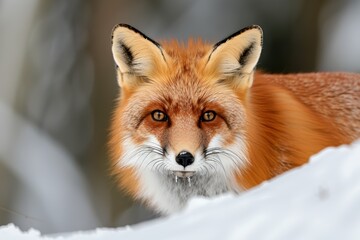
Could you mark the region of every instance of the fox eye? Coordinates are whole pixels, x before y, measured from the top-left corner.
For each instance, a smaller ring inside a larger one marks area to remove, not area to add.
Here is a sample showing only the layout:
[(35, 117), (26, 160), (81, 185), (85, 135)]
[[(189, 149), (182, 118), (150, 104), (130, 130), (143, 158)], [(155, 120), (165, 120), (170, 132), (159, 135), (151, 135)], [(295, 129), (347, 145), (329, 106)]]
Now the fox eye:
[(214, 111), (207, 111), (203, 113), (200, 119), (201, 121), (206, 122), (212, 121), (214, 120), (216, 116), (216, 112)]
[(151, 112), (152, 119), (155, 121), (159, 121), (163, 122), (168, 120), (168, 116), (162, 111), (158, 110), (153, 110), (155, 111)]

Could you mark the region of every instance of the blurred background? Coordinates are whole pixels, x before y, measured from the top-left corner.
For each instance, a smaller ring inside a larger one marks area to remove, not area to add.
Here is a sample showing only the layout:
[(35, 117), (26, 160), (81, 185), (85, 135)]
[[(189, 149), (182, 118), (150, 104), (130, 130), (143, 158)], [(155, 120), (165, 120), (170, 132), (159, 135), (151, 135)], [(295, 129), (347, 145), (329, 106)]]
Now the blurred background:
[(155, 40), (175, 38), (185, 41), (190, 37), (200, 37), (214, 43), (247, 25), (258, 24), (264, 29), (264, 47), (258, 68), (270, 72), (347, 71), (360, 72), (360, 0), (272, 0), (181, 0), (151, 0), (144, 1), (116, 0), (60, 0), (0, 0), (0, 224), (14, 223), (24, 230), (33, 227), (45, 233), (54, 233), (89, 229), (97, 227), (115, 227), (139, 222), (157, 216), (138, 205), (117, 189), (108, 173), (108, 158), (106, 145), (109, 122), (118, 90), (110, 47), (111, 28), (118, 23), (129, 23)]

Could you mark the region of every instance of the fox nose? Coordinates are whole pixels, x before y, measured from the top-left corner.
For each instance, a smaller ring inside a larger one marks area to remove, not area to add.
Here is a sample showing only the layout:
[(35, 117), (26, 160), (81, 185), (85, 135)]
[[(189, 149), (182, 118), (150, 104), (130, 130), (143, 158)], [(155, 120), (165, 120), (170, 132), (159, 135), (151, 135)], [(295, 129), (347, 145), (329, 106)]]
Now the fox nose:
[(176, 162), (180, 165), (184, 166), (185, 167), (192, 164), (194, 161), (194, 156), (190, 153), (186, 151), (181, 151), (176, 157)]

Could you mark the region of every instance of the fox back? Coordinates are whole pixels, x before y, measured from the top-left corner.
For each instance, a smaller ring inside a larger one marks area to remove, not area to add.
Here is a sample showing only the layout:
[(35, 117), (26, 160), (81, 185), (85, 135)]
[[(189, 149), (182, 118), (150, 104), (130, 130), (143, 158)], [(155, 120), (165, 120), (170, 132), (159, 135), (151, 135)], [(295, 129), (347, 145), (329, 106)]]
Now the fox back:
[(116, 64), (117, 78), (120, 89), (120, 96), (113, 116), (109, 143), (112, 162), (112, 173), (117, 177), (120, 186), (135, 198), (144, 202), (158, 212), (168, 214), (175, 212), (184, 207), (189, 199), (194, 196), (211, 196), (230, 191), (237, 193), (246, 190), (287, 170), (306, 163), (309, 157), (326, 147), (348, 143), (360, 137), (360, 75), (347, 73), (321, 73), (274, 75), (254, 72), (262, 50), (262, 29), (258, 26), (250, 26), (213, 45), (191, 40), (186, 45), (173, 41), (158, 43), (143, 34), (129, 25), (121, 24), (114, 28), (112, 38), (112, 52)]

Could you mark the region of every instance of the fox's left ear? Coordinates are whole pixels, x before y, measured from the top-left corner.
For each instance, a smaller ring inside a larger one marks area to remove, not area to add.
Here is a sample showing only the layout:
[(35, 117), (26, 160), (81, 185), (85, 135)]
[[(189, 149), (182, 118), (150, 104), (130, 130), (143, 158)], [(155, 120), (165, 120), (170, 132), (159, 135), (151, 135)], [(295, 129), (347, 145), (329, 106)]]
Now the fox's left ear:
[(217, 43), (209, 53), (206, 60), (205, 70), (208, 74), (216, 76), (220, 75), (220, 79), (216, 79), (222, 82), (228, 82), (234, 87), (248, 88), (251, 87), (253, 79), (253, 73), (256, 65), (259, 59), (262, 48), (262, 30), (257, 24), (243, 29), (233, 34), (227, 38)]

